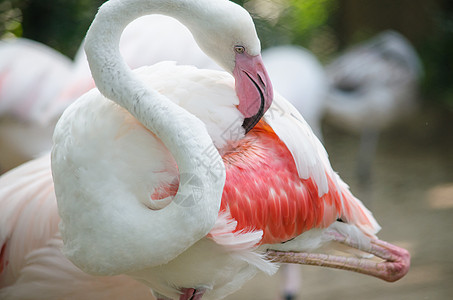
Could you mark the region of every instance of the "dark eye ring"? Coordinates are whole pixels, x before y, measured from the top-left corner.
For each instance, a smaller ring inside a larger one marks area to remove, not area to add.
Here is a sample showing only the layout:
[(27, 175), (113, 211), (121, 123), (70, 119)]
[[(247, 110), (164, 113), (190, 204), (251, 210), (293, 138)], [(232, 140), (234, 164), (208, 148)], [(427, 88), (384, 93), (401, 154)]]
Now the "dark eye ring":
[(240, 45), (236, 45), (235, 47), (234, 45), (234, 49), (236, 53), (241, 54), (245, 52), (245, 47)]

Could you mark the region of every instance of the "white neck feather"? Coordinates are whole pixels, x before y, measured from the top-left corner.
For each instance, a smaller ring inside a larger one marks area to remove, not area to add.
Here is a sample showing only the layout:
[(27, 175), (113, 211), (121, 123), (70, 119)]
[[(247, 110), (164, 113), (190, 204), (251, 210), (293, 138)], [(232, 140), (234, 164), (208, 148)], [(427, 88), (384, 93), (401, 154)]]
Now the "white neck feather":
[[(153, 249), (137, 249), (137, 266), (128, 261), (128, 266), (117, 266), (117, 269), (103, 270), (99, 273), (118, 273), (165, 263), (174, 258), (207, 234), (214, 224), (219, 210), (221, 197), (225, 180), (225, 170), (215, 174), (206, 170), (206, 166), (218, 165), (223, 167), (223, 162), (217, 152), (212, 157), (212, 151), (205, 151), (214, 147), (203, 123), (198, 119), (156, 91), (150, 89), (136, 78), (121, 58), (119, 50), (119, 41), (122, 30), (133, 20), (145, 14), (159, 13), (174, 17), (186, 24), (190, 22), (192, 27), (198, 25), (186, 18), (206, 13), (206, 8), (218, 1), (152, 0), (111, 0), (101, 7), (87, 34), (85, 48), (92, 73), (98, 89), (107, 97), (126, 109), (145, 126), (160, 138), (175, 158), (181, 177), (179, 182), (187, 182), (194, 174), (197, 178), (188, 191), (186, 186), (180, 184), (178, 192), (170, 205), (154, 213), (139, 230), (146, 228), (161, 228), (163, 223), (174, 228), (165, 234), (154, 234), (149, 232), (142, 243), (154, 245)], [(189, 207), (179, 206), (185, 195), (193, 193), (194, 183), (203, 195)], [(147, 260), (147, 265), (143, 265), (143, 260)]]

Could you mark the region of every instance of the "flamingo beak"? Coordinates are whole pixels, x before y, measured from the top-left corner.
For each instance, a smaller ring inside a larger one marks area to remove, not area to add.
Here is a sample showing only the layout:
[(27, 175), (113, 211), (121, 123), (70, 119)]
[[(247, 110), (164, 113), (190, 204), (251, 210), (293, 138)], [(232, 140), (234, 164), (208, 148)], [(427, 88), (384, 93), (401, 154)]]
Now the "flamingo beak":
[(404, 249), (378, 239), (372, 239), (370, 243), (369, 249), (361, 249), (356, 242), (336, 232), (337, 233), (333, 233), (332, 240), (345, 246), (360, 250), (366, 253), (372, 254), (372, 257), (367, 258), (363, 257), (359, 258), (355, 257), (323, 254), (317, 253), (295, 252), (288, 252), (269, 250), (266, 252), (268, 258), (275, 262), (288, 263), (294, 263), (321, 266), (346, 270), (352, 271), (376, 277), (389, 282), (397, 281), (407, 274), (410, 266), (410, 255), (408, 251)]
[(261, 55), (252, 56), (244, 52), (245, 53), (236, 54), (236, 62), (233, 74), (235, 81), (236, 93), (239, 99), (239, 103), (238, 108), (245, 118), (242, 127), (245, 129), (246, 133), (252, 129), (259, 121), (272, 103), (273, 99), (273, 90), (271, 82), (262, 60)]

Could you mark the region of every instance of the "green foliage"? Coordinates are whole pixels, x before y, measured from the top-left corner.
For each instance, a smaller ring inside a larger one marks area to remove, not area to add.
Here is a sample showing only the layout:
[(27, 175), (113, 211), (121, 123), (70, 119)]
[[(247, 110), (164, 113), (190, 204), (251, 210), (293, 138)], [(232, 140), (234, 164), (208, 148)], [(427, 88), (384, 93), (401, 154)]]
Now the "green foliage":
[(5, 1), (0, 4), (0, 39), (15, 37), (19, 37), (22, 36), (22, 13), (20, 9), (13, 7), (11, 1)]
[(432, 103), (435, 102), (439, 104), (444, 105), (453, 111), (453, 4), (452, 10), (439, 12), (435, 17), (435, 30), (433, 34), (427, 38), (425, 42), (420, 45), (418, 49), (424, 65), (425, 73), (425, 77), (423, 81), (423, 89), (425, 96), (425, 100)]
[(331, 16), (336, 12), (338, 0), (239, 0), (234, 2), (242, 5), (249, 10), (254, 18), (255, 24), (262, 43), (263, 48), (284, 44), (294, 44), (303, 46), (311, 50), (322, 59), (331, 55), (337, 50), (336, 39), (333, 30), (329, 24)]
[(104, 0), (8, 0), (0, 5), (0, 23), (5, 25), (0, 30), (0, 37), (9, 36), (24, 37), (44, 43), (71, 57), (74, 55), (89, 25), (93, 18), (97, 8)]
[(334, 6), (335, 2), (334, 0), (290, 0), (291, 5), (282, 17), (283, 21), (291, 24), (291, 30), (293, 37), (293, 41), (296, 43), (305, 43), (309, 40), (313, 33), (315, 31), (326, 24)]

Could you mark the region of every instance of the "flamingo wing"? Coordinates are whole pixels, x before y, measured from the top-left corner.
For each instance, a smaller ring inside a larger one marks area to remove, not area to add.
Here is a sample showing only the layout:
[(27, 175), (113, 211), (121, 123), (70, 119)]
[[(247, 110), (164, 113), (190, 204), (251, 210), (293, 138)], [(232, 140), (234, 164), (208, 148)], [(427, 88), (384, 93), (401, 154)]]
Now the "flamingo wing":
[(52, 237), (57, 233), (59, 219), (53, 187), (52, 177), (50, 167), (50, 157), (47, 155), (25, 164), (3, 175), (0, 181), (0, 245), (1, 249), (0, 266), (0, 287), (8, 285), (17, 279), (26, 262), (24, 258), (32, 251), (41, 247)]
[(268, 122), (275, 132), (291, 153), (296, 165), (298, 173), (301, 179), (312, 178), (318, 189), (318, 196), (322, 197), (327, 194), (338, 197), (337, 203), (338, 217), (359, 227), (362, 231), (371, 236), (377, 233), (380, 229), (371, 212), (363, 205), (361, 201), (354, 197), (350, 191), (348, 186), (331, 167), (326, 150), (299, 113), (287, 100), (282, 97), (276, 97), (275, 105), (264, 118)]
[(271, 244), (285, 242), (313, 228), (326, 228), (338, 219), (355, 225), (368, 235), (373, 236), (379, 230), (379, 226), (371, 214), (358, 199), (351, 194), (348, 187), (332, 169), (325, 150), (310, 128), (295, 108), (281, 96), (274, 97), (274, 103), (262, 122), (244, 138), (239, 147), (223, 156), (227, 172), (227, 181), (225, 185), (221, 211), (229, 212), (238, 224), (236, 231), (246, 231), (263, 230), (262, 244)]

